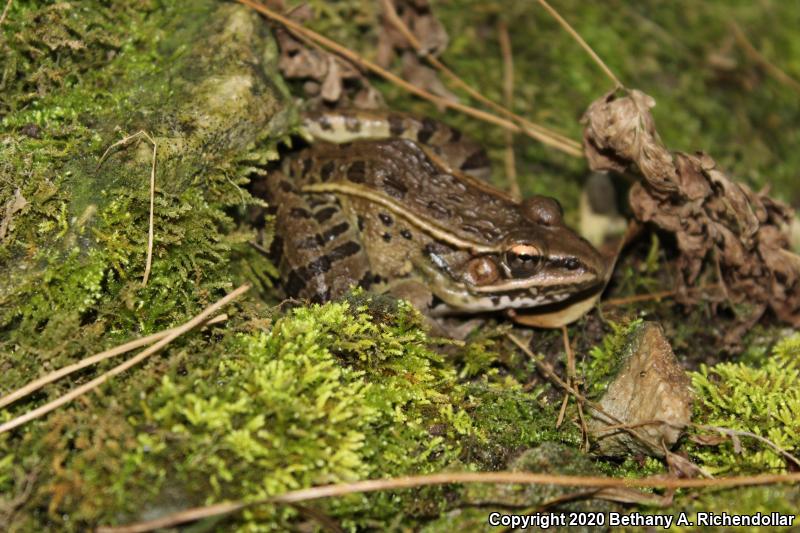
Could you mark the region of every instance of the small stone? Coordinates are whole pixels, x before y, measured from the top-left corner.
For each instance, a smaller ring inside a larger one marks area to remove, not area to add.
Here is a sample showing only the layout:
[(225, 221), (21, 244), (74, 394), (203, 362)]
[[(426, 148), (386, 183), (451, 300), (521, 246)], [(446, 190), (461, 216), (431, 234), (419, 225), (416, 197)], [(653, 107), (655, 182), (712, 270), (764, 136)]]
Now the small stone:
[[(604, 394), (598, 402), (605, 412), (618, 420), (614, 420), (590, 408), (592, 419), (588, 421), (588, 427), (598, 453), (605, 456), (623, 456), (641, 454), (664, 457), (664, 447), (668, 449), (676, 443), (686, 425), (690, 423), (692, 408), (692, 397), (689, 378), (677, 360), (659, 324), (652, 322), (645, 322), (631, 332), (622, 353), (618, 372), (610, 381)], [(620, 422), (632, 427), (639, 437), (635, 437), (624, 429), (605, 429), (609, 426), (618, 426)], [(637, 424), (659, 421), (655, 423)]]

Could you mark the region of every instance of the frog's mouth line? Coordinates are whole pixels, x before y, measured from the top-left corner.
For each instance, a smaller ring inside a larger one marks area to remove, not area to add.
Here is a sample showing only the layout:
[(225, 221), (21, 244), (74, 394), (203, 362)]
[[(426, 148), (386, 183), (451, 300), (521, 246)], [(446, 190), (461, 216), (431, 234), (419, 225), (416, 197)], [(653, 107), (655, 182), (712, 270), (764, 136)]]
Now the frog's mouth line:
[[(506, 280), (501, 283), (479, 286), (470, 286), (464, 285), (466, 289), (474, 293), (504, 293), (514, 291), (522, 291), (534, 288), (550, 289), (562, 286), (566, 288), (579, 289), (584, 287), (588, 287), (600, 281), (600, 277), (597, 274), (590, 272), (568, 275), (546, 275), (516, 280)], [(546, 293), (550, 291), (542, 291)]]
[(476, 287), (470, 287), (462, 282), (458, 282), (437, 273), (442, 283), (438, 284), (440, 291), (434, 291), (443, 304), (432, 309), (434, 315), (444, 315), (462, 312), (468, 313), (501, 311), (510, 309), (521, 310), (538, 308), (545, 305), (555, 304), (569, 300), (579, 294), (596, 292), (592, 289), (602, 287), (602, 280), (589, 272), (567, 279), (561, 277), (557, 279), (551, 278), (544, 284), (541, 279), (526, 280), (494, 285), (487, 290), (488, 286), (481, 287), (486, 292), (475, 292)]
[(509, 294), (499, 294), (488, 296), (469, 297), (465, 296), (450, 297), (446, 299), (440, 299), (440, 304), (433, 307), (431, 314), (435, 316), (441, 316), (464, 313), (507, 311), (511, 309), (519, 311), (529, 310), (534, 311), (545, 306), (562, 304), (575, 298), (580, 299), (585, 299), (587, 294), (596, 294), (590, 287), (576, 293), (573, 287), (566, 288), (560, 292), (544, 292), (537, 294), (525, 291)]

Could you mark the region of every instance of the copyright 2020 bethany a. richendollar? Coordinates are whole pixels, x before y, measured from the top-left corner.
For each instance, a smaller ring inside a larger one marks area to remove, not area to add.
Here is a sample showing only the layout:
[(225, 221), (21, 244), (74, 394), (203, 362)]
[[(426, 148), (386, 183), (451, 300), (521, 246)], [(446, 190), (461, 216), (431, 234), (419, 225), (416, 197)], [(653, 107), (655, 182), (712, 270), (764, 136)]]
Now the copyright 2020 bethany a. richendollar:
[(634, 512), (630, 513), (608, 512), (548, 512), (528, 514), (508, 514), (494, 511), (488, 515), (488, 525), (493, 526), (525, 529), (531, 526), (545, 530), (553, 527), (630, 526), (651, 527), (669, 529), (675, 526), (701, 527), (705, 526), (734, 528), (775, 527), (792, 527), (797, 515), (774, 512), (769, 513), (739, 514), (721, 512), (681, 512), (673, 514), (644, 513)]

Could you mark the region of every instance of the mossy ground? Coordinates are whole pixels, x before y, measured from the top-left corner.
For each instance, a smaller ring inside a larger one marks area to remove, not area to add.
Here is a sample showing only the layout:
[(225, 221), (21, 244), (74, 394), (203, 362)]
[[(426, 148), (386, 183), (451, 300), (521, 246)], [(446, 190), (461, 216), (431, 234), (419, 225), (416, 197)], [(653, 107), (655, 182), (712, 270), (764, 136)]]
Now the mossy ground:
[[(275, 68), (276, 49), (265, 24), (244, 9), (217, 1), (89, 1), (82, 3), (14, 2), (0, 30), (0, 205), (5, 210), (18, 190), (28, 204), (13, 215), (0, 244), (0, 393), (99, 350), (179, 323), (240, 282), (253, 281), (256, 290), (231, 309), (228, 323), (178, 340), (167, 352), (41, 420), (0, 436), (0, 521), (17, 530), (81, 530), (103, 523), (121, 523), (225, 499), (251, 499), (313, 484), (454, 469), (500, 469), (538, 444), (558, 442), (576, 451), (581, 440), (573, 424), (554, 429), (560, 395), (535, 379), (532, 367), (488, 328), (459, 347), (428, 337), (412, 308), (361, 294), (323, 307), (272, 308), (271, 265), (247, 243), (255, 231), (245, 224), (247, 207), (257, 203), (244, 188), (294, 129), (295, 108)], [(728, 25), (735, 19), (762, 53), (796, 79), (800, 77), (800, 9), (791, 2), (563, 2), (556, 6), (626, 83), (656, 97), (655, 115), (661, 136), (673, 149), (709, 151), (729, 172), (757, 188), (770, 183), (775, 195), (798, 206), (800, 107), (797, 91), (769, 74), (738, 46)], [(767, 322), (749, 333), (738, 362), (712, 366), (730, 357), (713, 342), (728, 323), (702, 304), (683, 313), (665, 300), (605, 309), (570, 328), (589, 387), (601, 382), (627, 324), (637, 317), (661, 320), (678, 356), (693, 368), (698, 395), (696, 422), (729, 426), (769, 436), (798, 453), (796, 339), (776, 344), (789, 333)], [(452, 39), (444, 60), (491, 99), (501, 100), (503, 75), (495, 25), (502, 18), (510, 27), (516, 68), (515, 110), (579, 138), (578, 118), (587, 104), (610, 87), (608, 80), (546, 14), (529, 3), (464, 1), (433, 4)], [(318, 507), (346, 528), (416, 525), (442, 531), (459, 524), (451, 510), (476, 499), (470, 490), (447, 487), (329, 500)], [(518, 136), (514, 143), (523, 192), (558, 195), (573, 223), (585, 165)], [(357, 0), (333, 3), (311, 0), (320, 30), (370, 55), (374, 52), (376, 4)], [(796, 487), (678, 494), (674, 506), (747, 512), (797, 509)], [(615, 295), (669, 288), (669, 242), (652, 239), (635, 247), (615, 275)], [(713, 448), (686, 448), (705, 468), (740, 473), (783, 470), (786, 464), (757, 443), (744, 439), (741, 455), (729, 443)], [(117, 139), (145, 128), (159, 143), (155, 254), (150, 284), (142, 288), (151, 148), (146, 142), (119, 148), (98, 168), (99, 155)], [(445, 118), (489, 146), (500, 185), (503, 133), (406, 97), (393, 87), (378, 83), (393, 108)], [(259, 507), (230, 520), (243, 530), (280, 529), (310, 521), (308, 513), (292, 508)], [(108, 362), (0, 412), (0, 422), (53, 398), (111, 366)], [(615, 475), (644, 475), (664, 468), (658, 463), (589, 461), (588, 469)], [(560, 334), (536, 331), (533, 345), (554, 362), (561, 357)]]

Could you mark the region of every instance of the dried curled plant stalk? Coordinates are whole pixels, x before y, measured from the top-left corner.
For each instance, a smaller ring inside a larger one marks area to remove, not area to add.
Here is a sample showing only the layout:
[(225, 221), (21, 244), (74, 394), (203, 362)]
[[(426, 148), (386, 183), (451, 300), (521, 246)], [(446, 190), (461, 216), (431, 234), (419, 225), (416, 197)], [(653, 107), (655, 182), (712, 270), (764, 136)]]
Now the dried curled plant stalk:
[(638, 168), (644, 179), (632, 187), (629, 198), (634, 214), (640, 221), (653, 223), (660, 228), (675, 235), (680, 255), (678, 259), (679, 276), (678, 299), (683, 303), (695, 303), (687, 288), (696, 282), (704, 267), (710, 265), (715, 269), (726, 298), (740, 312), (747, 309), (739, 327), (729, 333), (725, 340), (734, 344), (742, 332), (760, 318), (769, 308), (782, 320), (800, 328), (800, 257), (790, 251), (788, 228), (794, 213), (788, 206), (729, 178), (709, 155), (699, 152), (695, 155), (668, 151), (658, 136), (650, 109), (656, 104), (653, 98), (637, 90), (623, 92), (612, 91), (591, 104), (584, 116), (584, 149), (591, 169), (621, 171)]

